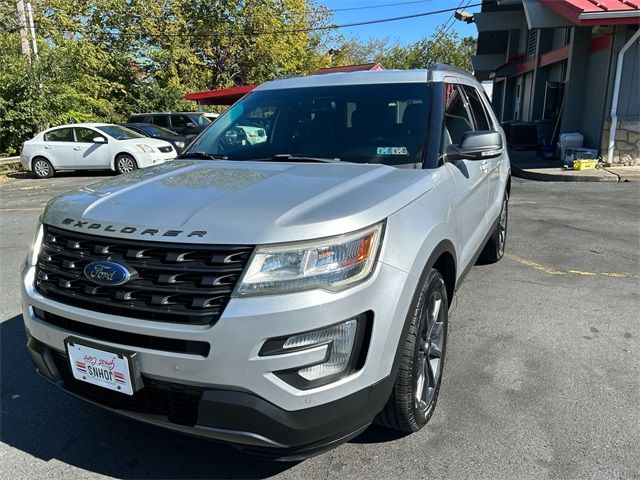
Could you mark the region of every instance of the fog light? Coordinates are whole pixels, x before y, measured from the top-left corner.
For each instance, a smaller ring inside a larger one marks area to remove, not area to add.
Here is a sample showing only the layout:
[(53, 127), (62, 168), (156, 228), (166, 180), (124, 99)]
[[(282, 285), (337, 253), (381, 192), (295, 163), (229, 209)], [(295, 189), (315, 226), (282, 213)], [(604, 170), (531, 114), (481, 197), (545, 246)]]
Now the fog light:
[(325, 345), (327, 349), (325, 358), (319, 362), (311, 365), (303, 365), (289, 370), (273, 372), (280, 378), (296, 388), (307, 389), (333, 382), (350, 374), (362, 366), (366, 352), (365, 340), (370, 333), (369, 320), (368, 314), (362, 314), (344, 322), (319, 329), (289, 336), (270, 339), (265, 342), (260, 351), (259, 356), (281, 355), (293, 352), (306, 350)]
[(309, 381), (343, 372), (349, 364), (357, 329), (357, 319), (352, 319), (344, 323), (323, 329), (297, 335), (288, 338), (283, 345), (283, 349), (298, 349), (302, 347), (312, 347), (321, 344), (328, 343), (329, 353), (327, 361), (323, 363), (301, 369), (297, 372), (300, 376)]

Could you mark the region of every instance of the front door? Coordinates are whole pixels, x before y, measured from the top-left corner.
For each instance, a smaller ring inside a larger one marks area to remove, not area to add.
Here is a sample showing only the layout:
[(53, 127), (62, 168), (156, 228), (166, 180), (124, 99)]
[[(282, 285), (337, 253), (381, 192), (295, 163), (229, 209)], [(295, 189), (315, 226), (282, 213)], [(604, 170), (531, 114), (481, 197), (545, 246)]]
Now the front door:
[[(488, 199), (489, 183), (488, 179), (489, 169), (483, 161), (462, 159), (454, 162), (450, 162), (446, 164), (454, 179), (457, 196), (457, 211), (456, 222), (458, 237), (459, 264), (465, 269), (471, 261), (475, 253), (479, 250), (486, 235), (487, 228), (486, 221), (486, 208)], [(459, 85), (451, 84), (445, 84), (445, 109), (443, 135), (443, 151), (447, 144), (460, 144), (464, 133), (475, 130), (474, 123), (466, 99)]]
[[(76, 141), (74, 145), (74, 158), (78, 169), (107, 169), (111, 167), (110, 163), (109, 146), (106, 142), (106, 137), (93, 129), (78, 127), (74, 128)], [(96, 143), (93, 139), (97, 137), (105, 138), (105, 143)]]

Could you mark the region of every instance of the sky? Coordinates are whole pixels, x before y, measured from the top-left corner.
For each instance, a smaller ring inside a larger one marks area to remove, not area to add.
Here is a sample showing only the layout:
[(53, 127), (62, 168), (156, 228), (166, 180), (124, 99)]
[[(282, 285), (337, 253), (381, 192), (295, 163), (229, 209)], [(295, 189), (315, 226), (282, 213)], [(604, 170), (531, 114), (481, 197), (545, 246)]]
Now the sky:
[[(335, 11), (333, 19), (334, 23), (341, 24), (409, 15), (467, 5), (479, 4), (481, 0), (350, 0), (316, 0), (318, 4)], [(339, 31), (347, 38), (355, 37), (365, 40), (371, 38), (389, 38), (403, 44), (409, 44), (433, 33), (438, 27), (447, 23), (451, 18), (452, 12), (385, 23), (345, 28)], [(468, 24), (455, 20), (450, 31), (455, 30), (462, 36), (477, 36), (477, 32), (474, 24)], [(479, 12), (481, 7), (463, 9), (470, 12)], [(343, 9), (359, 8), (353, 11)], [(391, 4), (397, 5), (384, 6)]]

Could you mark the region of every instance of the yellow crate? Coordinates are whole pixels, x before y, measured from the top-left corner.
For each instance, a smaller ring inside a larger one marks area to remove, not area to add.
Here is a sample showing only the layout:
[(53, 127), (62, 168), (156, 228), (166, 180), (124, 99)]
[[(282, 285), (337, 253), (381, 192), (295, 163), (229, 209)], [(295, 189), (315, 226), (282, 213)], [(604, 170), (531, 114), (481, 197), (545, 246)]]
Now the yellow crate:
[(580, 159), (578, 160), (574, 160), (573, 165), (574, 170), (589, 170), (594, 169), (596, 168), (597, 160), (591, 159)]

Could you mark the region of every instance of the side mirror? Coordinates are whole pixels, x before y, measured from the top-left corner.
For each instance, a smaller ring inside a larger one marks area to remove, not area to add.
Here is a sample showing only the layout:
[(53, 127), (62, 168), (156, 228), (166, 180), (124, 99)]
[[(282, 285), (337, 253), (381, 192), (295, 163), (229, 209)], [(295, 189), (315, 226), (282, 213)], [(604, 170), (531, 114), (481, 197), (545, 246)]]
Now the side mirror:
[(496, 157), (501, 155), (503, 150), (502, 138), (499, 132), (495, 131), (474, 131), (464, 133), (461, 141), (459, 145), (449, 145), (446, 149), (444, 158), (448, 161), (453, 161), (465, 159), (470, 160), (482, 160)]
[(187, 122), (189, 123), (186, 123), (186, 126), (189, 128), (194, 128), (197, 126), (193, 123), (191, 122)]
[(97, 136), (92, 139), (92, 143), (103, 144), (107, 143), (107, 141), (104, 137), (98, 136)]

